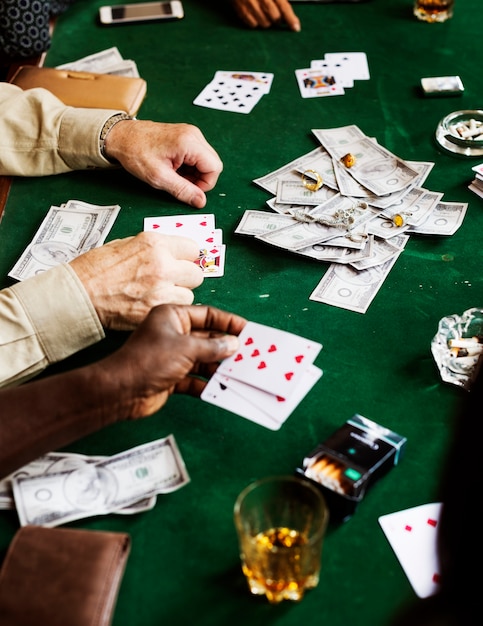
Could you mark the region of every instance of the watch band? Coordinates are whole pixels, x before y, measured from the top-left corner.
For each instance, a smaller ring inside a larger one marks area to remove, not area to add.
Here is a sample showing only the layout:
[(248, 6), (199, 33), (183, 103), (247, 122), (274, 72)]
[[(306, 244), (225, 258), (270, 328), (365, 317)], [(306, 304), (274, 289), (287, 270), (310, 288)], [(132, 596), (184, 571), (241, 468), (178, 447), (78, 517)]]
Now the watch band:
[(103, 157), (110, 162), (115, 162), (107, 156), (105, 152), (105, 141), (107, 136), (114, 126), (119, 122), (125, 120), (133, 120), (134, 118), (126, 113), (117, 113), (109, 118), (104, 124), (101, 130), (99, 138), (99, 143), (100, 151)]

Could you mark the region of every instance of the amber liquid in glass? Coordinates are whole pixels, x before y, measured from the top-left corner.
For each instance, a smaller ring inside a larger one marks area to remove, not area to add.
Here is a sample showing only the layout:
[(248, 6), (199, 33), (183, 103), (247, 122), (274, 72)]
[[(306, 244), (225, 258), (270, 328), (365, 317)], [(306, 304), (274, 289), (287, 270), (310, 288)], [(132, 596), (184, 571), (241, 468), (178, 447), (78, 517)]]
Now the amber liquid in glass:
[(429, 22), (443, 22), (452, 17), (453, 13), (454, 0), (416, 0), (414, 6), (414, 14), (418, 19)]

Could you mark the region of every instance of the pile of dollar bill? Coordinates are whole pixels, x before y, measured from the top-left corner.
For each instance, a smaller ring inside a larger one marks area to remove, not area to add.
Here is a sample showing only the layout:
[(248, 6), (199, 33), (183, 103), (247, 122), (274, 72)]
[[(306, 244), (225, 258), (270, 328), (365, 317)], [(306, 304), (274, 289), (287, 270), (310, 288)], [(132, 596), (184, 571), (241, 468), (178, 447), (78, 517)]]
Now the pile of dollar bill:
[(327, 271), (310, 295), (310, 299), (361, 313), (365, 313), (406, 244), (411, 234), (445, 236), (452, 235), (462, 224), (467, 208), (467, 202), (442, 202), (443, 193), (426, 190), (423, 186), (435, 163), (405, 161), (389, 151), (354, 125), (328, 129), (311, 129), (321, 146), (252, 182), (273, 195), (266, 203), (272, 212), (253, 210), (245, 211), (236, 229), (236, 234), (253, 236), (264, 243), (281, 248), (295, 254), (330, 263)]
[(190, 479), (173, 434), (164, 438), (147, 443), (109, 457), (89, 456), (72, 453), (51, 452), (26, 465), (0, 481), (0, 509), (11, 509), (16, 508), (21, 526), (34, 525), (53, 527), (87, 517), (110, 514), (134, 514), (153, 509), (158, 495), (172, 492), (188, 484)]

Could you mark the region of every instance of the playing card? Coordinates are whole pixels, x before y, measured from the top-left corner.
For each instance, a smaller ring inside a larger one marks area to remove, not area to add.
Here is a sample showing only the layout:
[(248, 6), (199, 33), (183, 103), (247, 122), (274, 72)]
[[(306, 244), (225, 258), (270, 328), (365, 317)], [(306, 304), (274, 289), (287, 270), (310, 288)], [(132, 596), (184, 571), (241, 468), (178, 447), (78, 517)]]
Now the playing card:
[(224, 80), (231, 84), (235, 84), (241, 81), (244, 83), (248, 83), (252, 86), (256, 88), (257, 91), (260, 90), (265, 94), (269, 93), (273, 81), (274, 73), (267, 73), (247, 71), (224, 71), (220, 70), (215, 73), (215, 80)]
[(379, 523), (398, 559), (415, 592), (419, 597), (424, 598), (434, 594), (438, 589), (440, 576), (439, 561), (437, 553), (437, 536), (441, 507), (441, 503), (430, 503), (379, 517)]
[(215, 245), (208, 248), (202, 248), (200, 251), (200, 255), (196, 263), (197, 263), (202, 270), (205, 277), (218, 277), (223, 276), (224, 272), (226, 245)]
[(201, 399), (209, 403), (220, 407), (252, 421), (271, 430), (278, 430), (282, 423), (272, 418), (266, 413), (257, 408), (254, 404), (228, 387), (224, 382), (224, 377), (215, 372), (207, 384), (201, 395)]
[(324, 57), (326, 61), (337, 64), (341, 71), (345, 75), (349, 76), (354, 80), (368, 80), (370, 76), (366, 53), (362, 52), (331, 52), (325, 54)]
[[(312, 388), (322, 375), (322, 370), (312, 364), (308, 368), (304, 373), (299, 383), (290, 397), (286, 399), (280, 396), (272, 394), (237, 380), (219, 374), (221, 382), (228, 388), (248, 402), (280, 424), (286, 420), (297, 406)], [(236, 401), (230, 409), (233, 413), (238, 413), (238, 407)]]
[(217, 371), (221, 374), (248, 384), (280, 397), (288, 399), (297, 386), (307, 369), (313, 362), (322, 348), (321, 344), (288, 332), (253, 322), (248, 322), (239, 336), (240, 347), (236, 353), (222, 361)]
[(300, 92), (303, 98), (321, 97), (338, 95), (342, 95), (345, 93), (342, 85), (338, 83), (336, 77), (330, 74), (326, 74), (323, 70), (311, 68), (299, 69), (295, 70), (296, 77)]
[(354, 84), (354, 81), (350, 73), (343, 68), (341, 64), (324, 59), (320, 60), (313, 60), (311, 63), (311, 69), (316, 69), (330, 76), (334, 76), (338, 84), (342, 85), (345, 88), (352, 88)]
[(247, 80), (246, 78), (235, 80), (220, 77), (216, 77), (209, 83), (208, 83), (192, 103), (196, 105), (216, 109), (247, 114), (251, 112), (254, 106), (256, 105), (266, 92), (266, 86), (253, 81)]
[(163, 234), (170, 235), (184, 236), (193, 239), (199, 243), (201, 248), (214, 245), (221, 245), (222, 241), (222, 231), (219, 229), (215, 229), (215, 218), (214, 214), (197, 214), (166, 216), (144, 218), (144, 231), (157, 231)]

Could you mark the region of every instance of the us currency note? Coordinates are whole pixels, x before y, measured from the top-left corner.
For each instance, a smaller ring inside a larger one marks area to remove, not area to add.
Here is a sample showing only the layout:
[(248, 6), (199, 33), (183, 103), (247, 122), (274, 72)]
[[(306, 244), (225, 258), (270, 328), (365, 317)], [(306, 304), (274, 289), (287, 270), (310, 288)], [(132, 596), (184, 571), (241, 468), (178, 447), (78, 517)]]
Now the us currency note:
[[(0, 481), (0, 509), (11, 509), (15, 508), (15, 504), (13, 490), (13, 480), (19, 477), (26, 477), (39, 476), (81, 468), (87, 464), (92, 464), (107, 458), (103, 456), (90, 456), (73, 453), (50, 452), (25, 465)], [(152, 509), (156, 502), (156, 496), (143, 499), (128, 507), (114, 512), (118, 514), (131, 514)]]
[(418, 176), (418, 172), (412, 168), (402, 159), (395, 155), (372, 139), (364, 135), (356, 139), (355, 126), (349, 126), (336, 129), (317, 129), (314, 133), (327, 151), (338, 163), (345, 154), (350, 153), (356, 157), (355, 164), (346, 171), (365, 188), (379, 196), (404, 189)]
[(123, 61), (123, 58), (117, 47), (115, 46), (70, 62), (55, 67), (58, 69), (66, 69), (74, 71), (83, 71), (97, 73), (105, 73), (105, 68), (118, 65)]
[[(370, 255), (363, 259), (354, 259), (350, 260), (350, 265), (359, 271), (380, 265), (388, 261), (394, 256), (398, 256), (404, 246), (405, 245), (401, 245), (401, 235), (398, 235), (398, 242), (394, 241), (396, 237), (391, 238), (390, 240), (375, 238), (373, 238), (374, 244)], [(409, 241), (409, 236), (405, 236), (405, 242)]]
[(238, 234), (249, 235), (253, 235), (262, 234), (266, 232), (271, 232), (283, 226), (294, 223), (293, 217), (289, 215), (285, 215), (270, 213), (264, 211), (252, 210), (246, 210), (234, 232)]
[(401, 251), (383, 264), (359, 271), (349, 265), (331, 264), (322, 279), (310, 295), (308, 299), (360, 313), (365, 313), (381, 287), (401, 252)]
[(300, 175), (298, 180), (288, 180), (281, 178), (278, 181), (277, 185), (276, 200), (277, 204), (289, 204), (307, 206), (316, 206), (321, 204), (333, 195), (333, 191), (324, 185), (314, 192), (304, 187)]
[(29, 245), (8, 275), (13, 278), (21, 281), (62, 263), (66, 263), (83, 253), (95, 247), (102, 246), (120, 210), (120, 205), (100, 206), (74, 200), (70, 200), (61, 207), (52, 206), (38, 229)]
[(277, 169), (264, 175), (264, 176), (253, 179), (253, 182), (262, 188), (276, 196), (278, 179), (300, 181), (300, 175), (298, 171), (300, 167), (304, 170), (309, 169), (305, 164), (310, 162), (321, 153), (321, 148), (319, 146), (305, 155), (300, 156)]
[(125, 60), (120, 63), (116, 65), (106, 67), (104, 73), (112, 75), (122, 76), (129, 77), (140, 77), (136, 62), (133, 60)]
[(454, 234), (462, 224), (468, 207), (468, 203), (454, 202), (439, 202), (433, 209), (430, 214), (424, 222), (415, 226), (410, 226), (407, 232), (425, 235), (440, 235), (449, 236)]
[(15, 503), (21, 526), (30, 524), (52, 527), (79, 519), (96, 515), (105, 515), (125, 508), (143, 499), (162, 493), (169, 493), (186, 485), (190, 479), (173, 435), (136, 447), (92, 464), (86, 464), (68, 471), (62, 471), (40, 476), (26, 477), (16, 477), (12, 482)]

